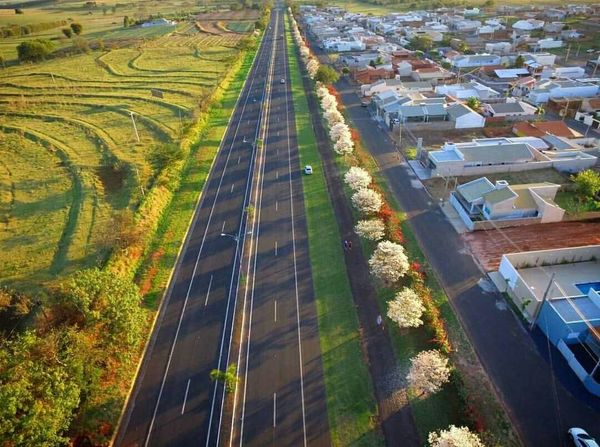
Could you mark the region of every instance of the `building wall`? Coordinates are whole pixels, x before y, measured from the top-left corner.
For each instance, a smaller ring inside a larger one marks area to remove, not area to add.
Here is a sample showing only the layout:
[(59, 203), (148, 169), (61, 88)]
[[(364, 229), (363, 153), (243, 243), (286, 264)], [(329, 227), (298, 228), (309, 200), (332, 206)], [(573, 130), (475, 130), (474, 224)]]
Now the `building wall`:
[(477, 128), (484, 127), (485, 123), (485, 118), (478, 114), (474, 113), (470, 113), (459, 117), (455, 120), (455, 128)]

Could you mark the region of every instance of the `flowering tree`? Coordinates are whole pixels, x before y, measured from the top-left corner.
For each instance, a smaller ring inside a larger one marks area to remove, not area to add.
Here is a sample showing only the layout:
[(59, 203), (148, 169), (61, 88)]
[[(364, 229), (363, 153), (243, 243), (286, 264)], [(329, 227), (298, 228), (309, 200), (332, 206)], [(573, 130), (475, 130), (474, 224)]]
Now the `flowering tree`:
[(322, 96), (321, 99), (321, 105), (323, 109), (324, 110), (328, 110), (332, 109), (337, 110), (338, 105), (337, 100), (334, 96), (328, 92)]
[(326, 86), (318, 82), (317, 81), (316, 93), (319, 98), (323, 98), (324, 96), (329, 94), (330, 96), (330, 93)]
[(358, 221), (355, 227), (355, 232), (360, 236), (366, 239), (370, 240), (377, 241), (383, 238), (385, 230), (385, 225), (381, 219), (374, 218), (376, 219), (362, 220)]
[(411, 359), (411, 366), (407, 378), (411, 386), (421, 391), (421, 394), (426, 393), (434, 393), (441, 389), (442, 385), (449, 381), (450, 373), (450, 369), (448, 365), (448, 359), (442, 355), (438, 350), (429, 350), (421, 352)]
[(393, 299), (388, 302), (388, 310), (387, 314), (389, 318), (403, 328), (410, 327), (420, 327), (423, 323), (421, 318), (425, 308), (421, 299), (414, 290), (406, 287), (397, 293)]
[(387, 283), (395, 283), (409, 271), (409, 262), (402, 245), (386, 240), (378, 243), (377, 247), (369, 260), (369, 264), (372, 274), (379, 279)]
[(343, 137), (344, 136), (346, 136), (351, 139), (349, 128), (345, 123), (337, 123), (331, 127), (329, 134), (332, 141), (334, 142)]
[(372, 178), (366, 170), (362, 168), (353, 166), (346, 173), (344, 177), (345, 182), (350, 188), (354, 190), (358, 190), (362, 188), (366, 188), (372, 183)]
[(483, 443), (477, 434), (473, 433), (466, 427), (457, 427), (453, 425), (450, 425), (447, 430), (442, 430), (430, 433), (428, 437), (428, 441), (431, 447), (484, 447)]
[(343, 123), (344, 119), (341, 113), (336, 109), (331, 109), (333, 110), (328, 110), (324, 112), (324, 116), (330, 126), (332, 126), (338, 123)]
[(310, 54), (310, 50), (305, 45), (301, 44), (300, 47), (300, 52), (301, 58), (305, 61), (309, 58)]
[(313, 80), (319, 68), (319, 64), (317, 60), (313, 58), (312, 58), (310, 59), (309, 59), (306, 65), (307, 70), (309, 75)]
[(344, 134), (334, 143), (334, 150), (337, 154), (342, 155), (347, 155), (353, 152), (354, 144), (349, 134)]
[(382, 200), (381, 195), (377, 192), (368, 188), (364, 188), (359, 190), (353, 194), (351, 199), (352, 203), (361, 213), (366, 214), (373, 214), (379, 211), (382, 205)]

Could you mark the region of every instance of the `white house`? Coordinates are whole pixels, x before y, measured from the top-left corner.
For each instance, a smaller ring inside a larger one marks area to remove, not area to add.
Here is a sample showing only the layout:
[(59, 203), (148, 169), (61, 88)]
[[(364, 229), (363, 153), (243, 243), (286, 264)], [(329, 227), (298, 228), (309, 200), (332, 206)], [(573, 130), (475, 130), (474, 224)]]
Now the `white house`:
[(548, 38), (544, 39), (539, 39), (535, 45), (539, 48), (542, 49), (560, 48), (564, 45), (562, 40), (556, 40), (551, 38)]
[(471, 82), (456, 84), (449, 84), (439, 85), (435, 87), (435, 93), (446, 95), (459, 99), (466, 99), (473, 97), (483, 100), (497, 98), (501, 95), (499, 92), (493, 89), (475, 81), (469, 81)]
[(577, 79), (585, 76), (585, 68), (577, 66), (575, 67), (555, 67), (552, 74), (554, 77), (561, 78)]
[(501, 64), (501, 57), (497, 55), (489, 54), (477, 54), (473, 55), (464, 55), (458, 56), (453, 59), (451, 63), (453, 67), (460, 68), (472, 68), (488, 66), (499, 65)]
[(404, 89), (403, 82), (399, 79), (383, 79), (373, 83), (361, 85), (361, 94), (365, 97), (369, 97), (381, 93), (385, 91), (392, 91), (398, 94), (404, 93)]
[(533, 89), (529, 92), (528, 97), (533, 103), (538, 104), (547, 102), (550, 98), (569, 97), (592, 97), (598, 95), (599, 91), (599, 87), (597, 82), (587, 82), (584, 80), (557, 79), (559, 80), (550, 80), (541, 82)]
[(164, 18), (159, 18), (148, 22), (144, 22), (141, 26), (142, 28), (160, 26), (172, 26), (176, 25), (176, 22), (168, 20)]
[(512, 44), (509, 42), (495, 42), (491, 43), (485, 43), (485, 52), (490, 53), (501, 55), (505, 55), (509, 54), (512, 50)]
[(366, 48), (365, 44), (360, 40), (355, 38), (349, 39), (342, 39), (337, 37), (335, 38), (327, 39), (323, 40), (322, 46), (325, 50), (330, 51), (337, 52), (360, 51), (364, 51)]
[(545, 22), (541, 20), (531, 19), (525, 20), (519, 20), (512, 25), (512, 28), (519, 31), (531, 31), (541, 29), (544, 27)]
[(474, 8), (468, 9), (468, 8), (464, 10), (464, 17), (471, 17), (476, 16), (480, 14), (480, 9), (476, 7), (472, 7)]
[(454, 121), (456, 129), (473, 128), (480, 128), (485, 126), (485, 118), (464, 104), (457, 103), (447, 107), (447, 111), (450, 121)]

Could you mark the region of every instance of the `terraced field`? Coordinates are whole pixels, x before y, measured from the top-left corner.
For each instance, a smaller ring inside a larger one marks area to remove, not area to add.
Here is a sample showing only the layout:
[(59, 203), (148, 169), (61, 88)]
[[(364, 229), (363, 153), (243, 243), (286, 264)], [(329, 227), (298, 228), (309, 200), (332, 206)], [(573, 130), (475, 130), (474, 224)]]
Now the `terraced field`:
[[(28, 65), (14, 66), (4, 69), (0, 78), (0, 273), (3, 282), (43, 281), (54, 276), (98, 263), (103, 257), (104, 238), (110, 230), (114, 218), (126, 209), (135, 210), (155, 180), (155, 175), (147, 159), (149, 149), (155, 145), (177, 141), (186, 125), (192, 121), (198, 106), (209, 97), (238, 53), (235, 47), (244, 34), (207, 35), (190, 23), (177, 26), (182, 32), (156, 33), (153, 39), (131, 47), (110, 49)], [(133, 37), (137, 36), (129, 29), (125, 29)]]

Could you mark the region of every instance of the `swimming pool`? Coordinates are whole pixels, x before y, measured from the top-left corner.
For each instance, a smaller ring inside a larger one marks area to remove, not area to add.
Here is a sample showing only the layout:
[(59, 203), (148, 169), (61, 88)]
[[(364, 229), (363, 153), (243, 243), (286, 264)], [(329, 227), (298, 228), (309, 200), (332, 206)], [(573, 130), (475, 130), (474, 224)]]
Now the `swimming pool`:
[(588, 282), (590, 283), (585, 283), (575, 284), (575, 285), (584, 295), (588, 295), (590, 289), (592, 289), (597, 292), (600, 293), (600, 282)]

